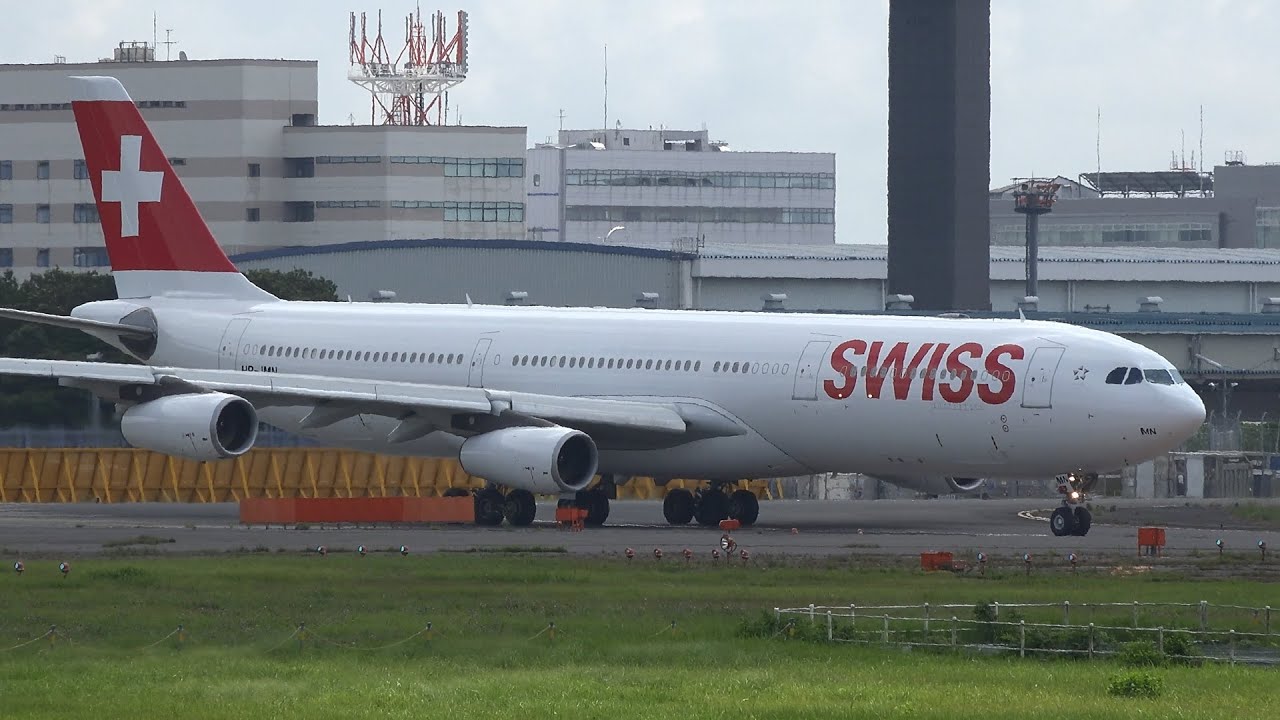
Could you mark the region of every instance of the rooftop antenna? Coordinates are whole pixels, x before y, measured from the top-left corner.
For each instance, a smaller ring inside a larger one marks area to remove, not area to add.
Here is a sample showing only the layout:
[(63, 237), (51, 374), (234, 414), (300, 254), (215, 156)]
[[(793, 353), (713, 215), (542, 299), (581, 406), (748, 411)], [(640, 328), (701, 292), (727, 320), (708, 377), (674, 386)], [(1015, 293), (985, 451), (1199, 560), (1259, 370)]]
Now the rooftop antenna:
[(564, 124), (565, 112), (562, 107), (559, 111), (559, 130), (563, 132)]
[[(158, 44), (158, 34), (157, 15), (155, 11), (153, 11), (153, 38), (152, 49), (156, 48)], [(144, 57), (145, 59), (145, 52)]]
[(1097, 108), (1097, 117), (1096, 121), (1097, 125), (1096, 134), (1096, 163), (1095, 188), (1101, 193), (1100, 175), (1101, 171), (1100, 147), (1101, 117), (1100, 104)]
[(607, 42), (604, 46), (604, 74), (603, 119), (602, 130), (607, 130), (608, 126), (608, 122), (607, 118), (608, 114), (607, 105)]
[(171, 47), (177, 42), (170, 40), (173, 29), (169, 27), (166, 31), (166, 40), (164, 44), (166, 45), (166, 61), (169, 61), (171, 58)]

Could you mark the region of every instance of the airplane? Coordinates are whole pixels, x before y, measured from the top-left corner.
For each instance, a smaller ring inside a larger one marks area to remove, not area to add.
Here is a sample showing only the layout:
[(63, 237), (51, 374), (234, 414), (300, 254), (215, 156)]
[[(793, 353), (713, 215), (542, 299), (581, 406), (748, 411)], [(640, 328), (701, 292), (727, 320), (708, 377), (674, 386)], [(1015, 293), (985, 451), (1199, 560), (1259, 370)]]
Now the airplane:
[(335, 446), (380, 453), (452, 458), (489, 485), (474, 496), (478, 524), (528, 526), (536, 517), (535, 493), (587, 510), (587, 523), (601, 525), (610, 511), (606, 482), (620, 476), (701, 478), (706, 487), (666, 492), (662, 510), (668, 523), (716, 526), (727, 517), (754, 524), (761, 508), (750, 490), (725, 491), (735, 478), (857, 472), (930, 494), (977, 493), (988, 478), (1056, 477), (1062, 498), (1049, 523), (1055, 536), (1084, 535), (1092, 521), (1081, 501), (1098, 476), (1175, 449), (1202, 425), (1206, 408), (1172, 365), (1155, 352), (1112, 334), (1055, 322), (1015, 319), (503, 306), (444, 304), (299, 302), (281, 300), (251, 283), (225, 256), (123, 85), (111, 76), (75, 76), (71, 102), (119, 298), (79, 305), (67, 316), (2, 309), (0, 317), (77, 328), (129, 354), (138, 364), (0, 358), (0, 374), (49, 377), (116, 403), (122, 435), (132, 446), (203, 461), (233, 459), (254, 447), (260, 422)]

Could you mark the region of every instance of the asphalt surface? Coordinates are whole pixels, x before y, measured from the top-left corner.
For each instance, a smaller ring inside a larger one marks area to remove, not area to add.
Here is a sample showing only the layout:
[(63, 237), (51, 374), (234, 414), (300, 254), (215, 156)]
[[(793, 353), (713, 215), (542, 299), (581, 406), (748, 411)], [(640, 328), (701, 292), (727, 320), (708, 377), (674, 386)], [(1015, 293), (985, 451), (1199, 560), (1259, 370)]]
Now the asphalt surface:
[[(305, 529), (240, 525), (236, 504), (0, 504), (0, 554), (40, 556), (97, 554), (107, 552), (203, 553), (266, 549), (305, 552), (323, 545), (331, 552), (351, 551), (362, 544), (371, 552), (406, 546), (411, 553), (514, 548), (562, 548), (573, 554), (622, 554), (630, 546), (640, 556), (651, 557), (656, 547), (672, 558), (686, 547), (707, 558), (720, 542), (722, 531), (695, 526), (671, 527), (663, 519), (659, 501), (614, 501), (607, 526), (573, 533), (543, 519), (524, 529), (447, 525), (396, 527), (310, 526)], [(1255, 550), (1259, 539), (1280, 553), (1280, 532), (1233, 518), (1221, 502), (1106, 500), (1087, 537), (1052, 537), (1045, 519), (1054, 504), (1044, 500), (764, 501), (758, 525), (731, 533), (739, 546), (755, 557), (858, 555), (905, 556), (943, 549), (969, 559), (982, 551), (992, 558), (1019, 559), (1023, 553), (1092, 556), (1137, 556), (1136, 529), (1147, 514), (1168, 528), (1166, 554), (1213, 553), (1219, 537), (1232, 551)], [(539, 519), (553, 516), (552, 504), (539, 504)]]

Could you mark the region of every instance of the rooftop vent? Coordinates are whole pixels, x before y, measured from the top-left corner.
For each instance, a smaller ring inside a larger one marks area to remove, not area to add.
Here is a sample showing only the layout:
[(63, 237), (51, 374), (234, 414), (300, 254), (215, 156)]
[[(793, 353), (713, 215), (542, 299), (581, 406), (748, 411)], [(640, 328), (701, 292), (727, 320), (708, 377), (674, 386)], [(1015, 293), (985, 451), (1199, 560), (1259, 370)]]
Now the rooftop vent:
[(914, 301), (914, 296), (910, 294), (891, 294), (886, 297), (885, 310), (910, 310)]
[(660, 296), (659, 293), (651, 292), (638, 292), (635, 302), (636, 307), (651, 309), (657, 309)]
[(1163, 301), (1162, 297), (1156, 296), (1147, 296), (1140, 299), (1139, 312), (1160, 312), (1160, 306)]
[(762, 296), (763, 304), (763, 310), (768, 311), (780, 311), (784, 309), (784, 304), (787, 298), (786, 293), (769, 293)]
[(1038, 296), (1024, 296), (1017, 304), (1018, 309), (1024, 312), (1033, 312), (1038, 311)]
[(528, 297), (528, 292), (513, 290), (508, 292), (504, 301), (504, 305), (524, 305)]
[(1280, 297), (1271, 297), (1264, 300), (1261, 311), (1264, 313), (1280, 313)]

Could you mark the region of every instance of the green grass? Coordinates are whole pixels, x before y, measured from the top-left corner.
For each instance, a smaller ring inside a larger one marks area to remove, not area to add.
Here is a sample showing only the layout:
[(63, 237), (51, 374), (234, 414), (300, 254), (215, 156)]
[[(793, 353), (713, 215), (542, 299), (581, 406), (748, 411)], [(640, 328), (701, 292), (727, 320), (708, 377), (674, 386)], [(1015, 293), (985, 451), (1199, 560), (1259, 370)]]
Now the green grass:
[(1253, 502), (1246, 502), (1241, 504), (1234, 505), (1231, 509), (1231, 514), (1240, 519), (1262, 523), (1274, 527), (1280, 527), (1280, 504), (1264, 504)]
[[(359, 718), (363, 717), (784, 718), (910, 717), (939, 718), (1179, 717), (1271, 717), (1279, 710), (1277, 670), (1218, 666), (1155, 668), (1165, 690), (1158, 699), (1113, 697), (1107, 683), (1124, 669), (1110, 662), (1017, 660), (739, 637), (738, 627), (767, 607), (821, 603), (1029, 601), (1197, 601), (1280, 606), (1280, 587), (1249, 581), (1190, 579), (1170, 575), (1112, 576), (1106, 573), (964, 576), (887, 568), (860, 568), (842, 560), (726, 568), (671, 559), (580, 558), (539, 552), (412, 555), (377, 553), (363, 558), (331, 551), (330, 556), (282, 554), (205, 557), (73, 558), (70, 576), (60, 577), (56, 560), (28, 560), (26, 573), (0, 575), (0, 650), (58, 626), (60, 639), (0, 653), (0, 716), (7, 718)], [(173, 638), (150, 647), (182, 623), (190, 638), (178, 649)], [(384, 650), (369, 649), (409, 638), (430, 621), (434, 631)], [(301, 622), (311, 635), (302, 643), (288, 639)], [(555, 621), (555, 639), (543, 629)]]
[(175, 537), (163, 538), (151, 535), (144, 535), (109, 541), (102, 543), (102, 547), (108, 549), (129, 547), (136, 545), (157, 545), (171, 543), (175, 543)]

